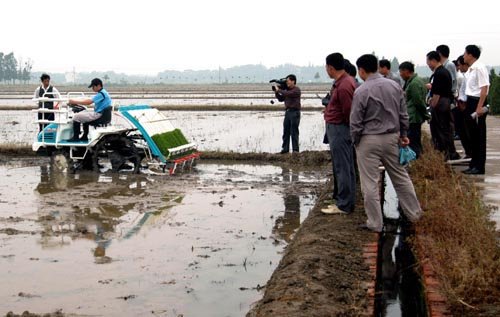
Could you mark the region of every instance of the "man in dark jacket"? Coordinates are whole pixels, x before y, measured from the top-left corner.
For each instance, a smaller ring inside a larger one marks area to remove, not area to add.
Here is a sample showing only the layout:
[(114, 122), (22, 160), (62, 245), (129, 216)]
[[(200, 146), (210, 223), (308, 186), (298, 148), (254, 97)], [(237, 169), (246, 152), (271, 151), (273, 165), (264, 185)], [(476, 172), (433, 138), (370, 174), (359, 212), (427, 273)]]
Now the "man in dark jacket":
[[(56, 88), (49, 83), (51, 79), (49, 75), (44, 73), (40, 76), (41, 84), (35, 91), (34, 94), (34, 98), (41, 98), (43, 97), (52, 99), (55, 98), (60, 98), (60, 94)], [(38, 119), (41, 120), (54, 121), (54, 113), (46, 113), (38, 112)], [(39, 102), (38, 107), (53, 110), (54, 108), (54, 103), (50, 101), (46, 101), (44, 102)], [(46, 123), (39, 123), (39, 130), (42, 131), (48, 124)]]
[(430, 103), (432, 117), (430, 126), (433, 143), (435, 148), (443, 153), (446, 160), (455, 160), (461, 158), (456, 151), (454, 143), (453, 122), (451, 111), (451, 103), (454, 98), (452, 91), (452, 78), (448, 70), (444, 68), (440, 61), (441, 57), (436, 51), (432, 51), (427, 54), (427, 64), (433, 72), (431, 79), (431, 87), (430, 92), (431, 96)]
[(289, 152), (290, 139), (291, 139), (293, 152), (299, 152), (299, 131), (301, 103), (300, 104), (301, 90), (296, 84), (296, 75), (291, 74), (286, 77), (287, 90), (281, 90), (279, 85), (275, 86), (275, 94), (278, 100), (284, 100), (285, 110), (285, 115), (283, 125), (282, 149), (280, 153), (284, 154)]

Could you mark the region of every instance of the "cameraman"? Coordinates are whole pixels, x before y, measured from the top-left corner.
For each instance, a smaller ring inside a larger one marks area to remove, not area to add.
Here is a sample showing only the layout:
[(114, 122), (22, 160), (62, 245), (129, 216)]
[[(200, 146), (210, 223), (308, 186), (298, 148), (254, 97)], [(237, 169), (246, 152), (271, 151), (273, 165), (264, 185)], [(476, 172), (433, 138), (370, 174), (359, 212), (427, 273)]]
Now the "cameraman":
[(291, 74), (286, 77), (286, 83), (287, 89), (283, 90), (277, 85), (273, 87), (277, 100), (284, 100), (285, 110), (285, 115), (283, 125), (283, 140), (281, 154), (289, 153), (290, 136), (292, 141), (292, 148), (293, 152), (299, 152), (299, 133), (300, 113), (301, 105), (300, 101), (301, 93), (300, 87), (296, 86), (296, 75)]

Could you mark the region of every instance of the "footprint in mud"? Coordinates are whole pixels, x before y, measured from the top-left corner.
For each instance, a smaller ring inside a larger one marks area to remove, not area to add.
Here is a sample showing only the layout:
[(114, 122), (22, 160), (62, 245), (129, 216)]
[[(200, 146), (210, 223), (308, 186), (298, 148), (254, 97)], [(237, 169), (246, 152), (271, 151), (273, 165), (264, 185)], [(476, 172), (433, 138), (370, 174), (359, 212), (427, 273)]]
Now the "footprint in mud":
[(18, 295), (19, 297), (28, 298), (39, 298), (42, 296), (38, 295), (32, 294), (21, 292), (19, 292)]
[(137, 296), (138, 295), (133, 295), (134, 294), (130, 295), (117, 297), (117, 299), (122, 299), (126, 301), (130, 299), (136, 298)]
[(159, 284), (168, 285), (175, 285), (176, 283), (177, 282), (173, 279), (169, 281), (164, 281)]
[(103, 284), (109, 284), (114, 280), (112, 279), (107, 279), (105, 280), (99, 280), (98, 283)]

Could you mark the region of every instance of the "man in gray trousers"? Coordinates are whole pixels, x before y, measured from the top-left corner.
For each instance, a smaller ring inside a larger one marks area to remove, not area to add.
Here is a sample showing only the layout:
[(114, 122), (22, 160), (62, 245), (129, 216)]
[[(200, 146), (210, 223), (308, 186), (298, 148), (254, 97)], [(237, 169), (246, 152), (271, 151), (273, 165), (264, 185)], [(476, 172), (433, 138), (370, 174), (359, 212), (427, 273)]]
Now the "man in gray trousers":
[(409, 141), (407, 134), (409, 123), (404, 94), (402, 88), (395, 82), (382, 76), (377, 73), (378, 61), (374, 55), (368, 54), (360, 57), (356, 63), (359, 75), (364, 82), (354, 93), (350, 117), (350, 127), (351, 137), (355, 145), (357, 153), (357, 159), (367, 221), (361, 228), (377, 232), (381, 232), (383, 228), (383, 221), (379, 193), (379, 167), (381, 163), (390, 177), (398, 197), (400, 206), (409, 221), (414, 222), (420, 218), (422, 212), (412, 183), (406, 170), (399, 162), (399, 145), (408, 147)]

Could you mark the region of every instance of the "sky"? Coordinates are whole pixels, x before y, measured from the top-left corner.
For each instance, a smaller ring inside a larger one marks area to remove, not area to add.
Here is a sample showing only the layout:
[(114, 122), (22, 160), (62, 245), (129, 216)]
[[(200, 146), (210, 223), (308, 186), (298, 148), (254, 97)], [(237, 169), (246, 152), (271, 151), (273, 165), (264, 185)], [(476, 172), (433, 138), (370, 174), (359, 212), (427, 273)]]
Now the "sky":
[(248, 64), (262, 64), (269, 67), (290, 63), (301, 66), (312, 65), (323, 65), (328, 54), (338, 51), (353, 62), (362, 54), (374, 52), (380, 57), (392, 58), (396, 56), (400, 62), (408, 60), (418, 65), (425, 65), (425, 55), (442, 43), (450, 47), (452, 60), (462, 54), (466, 45), (475, 44), (482, 48), (481, 61), (488, 65), (500, 65), (500, 20), (498, 16), (500, 3), (489, 0), (454, 0), (375, 1), (295, 0), (253, 0), (249, 1), (231, 0), (144, 0), (140, 1), (120, 0), (47, 0), (43, 1), (21, 0), (1, 2), (0, 35), (0, 52), (7, 53), (13, 52), (18, 60), (33, 61), (33, 71), (66, 72), (112, 71), (131, 74), (154, 75), (163, 70), (193, 70), (226, 68)]

